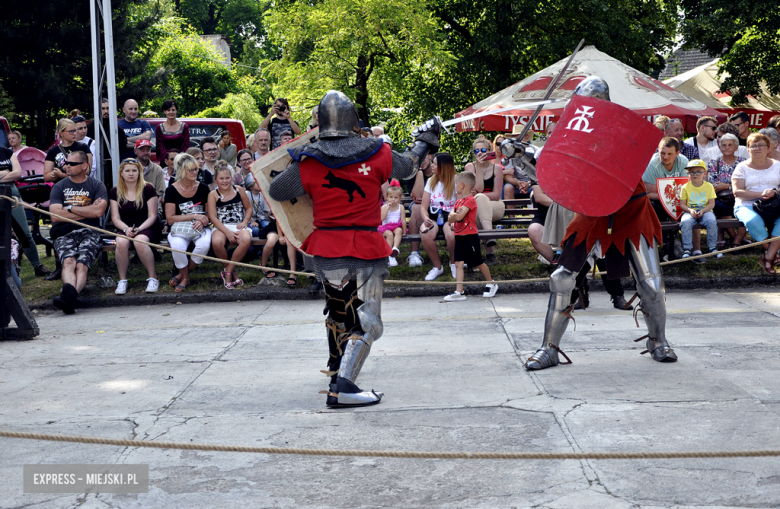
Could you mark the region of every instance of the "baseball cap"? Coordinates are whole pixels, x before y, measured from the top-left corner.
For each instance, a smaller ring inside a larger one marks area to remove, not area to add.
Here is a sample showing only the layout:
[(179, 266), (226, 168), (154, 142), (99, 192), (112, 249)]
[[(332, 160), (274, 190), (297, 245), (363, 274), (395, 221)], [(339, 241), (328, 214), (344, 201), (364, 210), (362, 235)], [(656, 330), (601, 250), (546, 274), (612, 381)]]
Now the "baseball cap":
[(707, 165), (703, 160), (699, 159), (694, 159), (689, 161), (688, 166), (687, 164), (686, 169), (695, 168), (701, 168), (706, 170), (707, 169)]
[(135, 149), (146, 146), (151, 147), (152, 147), (152, 143), (148, 140), (142, 139), (136, 141), (134, 147)]

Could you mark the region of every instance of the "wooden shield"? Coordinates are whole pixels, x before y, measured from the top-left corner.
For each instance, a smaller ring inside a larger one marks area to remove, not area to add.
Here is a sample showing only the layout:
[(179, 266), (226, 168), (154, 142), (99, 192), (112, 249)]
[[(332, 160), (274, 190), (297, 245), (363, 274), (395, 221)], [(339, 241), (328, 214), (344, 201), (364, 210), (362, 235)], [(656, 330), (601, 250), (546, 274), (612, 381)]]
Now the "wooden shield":
[(661, 203), (663, 207), (670, 217), (678, 222), (683, 213), (680, 207), (680, 197), (682, 188), (689, 182), (689, 177), (665, 177), (656, 179), (657, 192)]
[(258, 160), (252, 165), (251, 170), (256, 181), (260, 186), (261, 192), (269, 205), (279, 228), (293, 245), (300, 251), (304, 240), (314, 231), (312, 201), (307, 194), (289, 201), (279, 202), (271, 198), (269, 190), (271, 182), (286, 169), (292, 160), (287, 150), (312, 143), (317, 140), (318, 127), (283, 145)]

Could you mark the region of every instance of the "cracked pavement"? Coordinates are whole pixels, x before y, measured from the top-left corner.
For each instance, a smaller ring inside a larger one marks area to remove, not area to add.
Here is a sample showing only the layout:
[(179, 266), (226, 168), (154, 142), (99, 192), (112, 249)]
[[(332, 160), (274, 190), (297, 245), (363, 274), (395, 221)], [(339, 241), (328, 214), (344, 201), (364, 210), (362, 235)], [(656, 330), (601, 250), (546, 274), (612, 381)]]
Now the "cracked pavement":
[[(0, 426), (7, 430), (183, 442), (282, 447), (432, 451), (526, 451), (553, 452), (727, 450), (780, 449), (780, 345), (780, 294), (775, 290), (667, 291), (667, 336), (680, 357), (676, 364), (659, 364), (638, 353), (645, 347), (632, 341), (646, 332), (640, 315), (638, 329), (630, 312), (613, 310), (605, 292), (592, 293), (591, 309), (576, 312), (561, 345), (575, 363), (528, 374), (521, 365), (541, 342), (547, 294), (501, 295), (489, 301), (471, 296), (466, 302), (442, 303), (441, 297), (384, 299), (385, 335), (376, 342), (358, 381), (361, 387), (386, 392), (382, 404), (361, 409), (329, 410), (324, 405), (326, 346), (322, 301), (246, 302), (91, 309), (70, 316), (54, 313), (37, 317), (43, 335), (29, 342), (0, 342)], [(449, 460), (288, 456), (129, 448), (0, 438), (0, 507), (83, 508), (211, 507), (252, 508), (494, 507), (585, 508), (780, 507), (780, 458), (567, 461)], [(40, 463), (149, 464), (151, 489), (145, 494), (23, 494), (22, 465)]]

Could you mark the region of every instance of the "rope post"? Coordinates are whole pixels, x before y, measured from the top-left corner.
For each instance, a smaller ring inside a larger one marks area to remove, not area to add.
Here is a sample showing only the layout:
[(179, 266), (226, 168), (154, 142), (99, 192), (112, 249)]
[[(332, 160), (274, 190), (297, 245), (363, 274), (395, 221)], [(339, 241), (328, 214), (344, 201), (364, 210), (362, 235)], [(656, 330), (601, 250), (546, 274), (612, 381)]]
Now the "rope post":
[[(25, 301), (11, 276), (12, 265), (11, 256), (11, 247), (12, 209), (14, 202), (0, 198), (0, 275), (3, 279), (0, 283), (0, 339), (7, 340), (25, 340), (32, 339), (40, 334), (40, 330)], [(11, 198), (11, 187), (7, 184), (0, 184), (0, 196)], [(9, 327), (11, 317), (14, 321), (17, 327)]]

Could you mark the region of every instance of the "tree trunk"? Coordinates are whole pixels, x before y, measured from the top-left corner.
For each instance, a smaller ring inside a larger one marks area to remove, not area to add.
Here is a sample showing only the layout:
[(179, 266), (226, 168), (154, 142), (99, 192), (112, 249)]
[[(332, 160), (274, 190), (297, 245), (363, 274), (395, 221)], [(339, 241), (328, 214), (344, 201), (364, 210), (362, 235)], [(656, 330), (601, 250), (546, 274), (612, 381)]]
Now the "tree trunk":
[(367, 89), (367, 84), (369, 77), (369, 60), (368, 56), (362, 55), (358, 57), (357, 66), (357, 70), (355, 84), (353, 88), (355, 89), (355, 101), (359, 118), (365, 127), (370, 127), (369, 117), (367, 105), (369, 96)]

